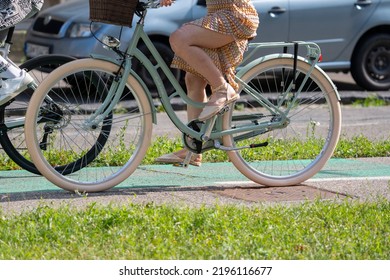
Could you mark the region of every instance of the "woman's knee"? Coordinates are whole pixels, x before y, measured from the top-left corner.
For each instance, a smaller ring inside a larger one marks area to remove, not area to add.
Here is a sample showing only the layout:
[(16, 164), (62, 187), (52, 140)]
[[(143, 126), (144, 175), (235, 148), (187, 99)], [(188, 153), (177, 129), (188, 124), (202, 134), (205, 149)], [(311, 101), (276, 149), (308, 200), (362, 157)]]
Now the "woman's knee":
[(174, 53), (178, 54), (183, 47), (182, 45), (183, 41), (182, 42), (181, 37), (181, 36), (178, 31), (178, 30), (171, 34), (169, 41), (172, 49)]
[(189, 45), (188, 36), (185, 25), (182, 27), (175, 31), (171, 34), (169, 40), (172, 50), (177, 54), (186, 50)]

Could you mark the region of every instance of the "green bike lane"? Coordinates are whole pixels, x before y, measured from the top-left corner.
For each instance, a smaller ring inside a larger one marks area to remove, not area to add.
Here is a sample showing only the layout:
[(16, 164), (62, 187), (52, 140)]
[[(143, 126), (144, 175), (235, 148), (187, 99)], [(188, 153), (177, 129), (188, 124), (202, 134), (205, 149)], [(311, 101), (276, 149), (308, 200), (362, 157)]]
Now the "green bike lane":
[[(170, 188), (174, 188), (176, 192), (190, 188), (206, 188), (216, 194), (229, 196), (229, 191), (224, 192), (230, 188), (237, 189), (237, 188), (262, 189), (242, 175), (231, 163), (205, 163), (200, 167), (181, 168), (170, 165), (142, 165), (124, 182), (109, 191), (112, 193), (119, 193), (124, 190), (141, 189), (145, 191), (152, 190), (166, 191)], [(383, 192), (390, 192), (390, 158), (374, 158), (372, 159), (331, 159), (322, 170), (311, 179), (301, 185), (301, 189), (296, 186), (290, 188), (280, 187), (285, 191), (291, 188), (291, 192), (302, 191), (302, 186), (314, 188), (344, 196), (356, 196), (356, 194), (347, 190), (352, 185), (363, 185), (368, 196), (377, 186), (371, 182), (382, 181)], [(14, 194), (18, 194), (58, 192), (67, 193), (58, 187), (47, 181), (44, 177), (35, 175), (23, 170), (0, 171), (0, 203)], [(262, 188), (268, 191), (272, 190), (278, 193), (278, 188)], [(235, 191), (235, 197), (242, 197)], [(260, 195), (252, 192), (253, 197)]]

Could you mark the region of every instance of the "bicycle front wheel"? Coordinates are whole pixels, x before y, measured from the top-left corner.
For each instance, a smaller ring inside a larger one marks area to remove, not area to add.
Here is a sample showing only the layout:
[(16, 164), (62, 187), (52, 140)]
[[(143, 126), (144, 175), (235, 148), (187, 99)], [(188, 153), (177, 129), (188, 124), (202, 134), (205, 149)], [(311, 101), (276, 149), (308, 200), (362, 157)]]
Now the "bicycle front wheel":
[[(83, 192), (94, 192), (106, 190), (117, 185), (130, 176), (141, 162), (150, 143), (152, 128), (152, 110), (151, 105), (143, 88), (133, 76), (128, 77), (126, 88), (121, 92), (117, 92), (120, 96), (120, 100), (111, 109), (108, 95), (109, 89), (116, 79), (119, 67), (111, 62), (92, 59), (81, 59), (67, 64), (55, 70), (41, 83), (31, 99), (27, 112), (27, 118), (25, 126), (27, 146), (34, 163), (40, 172), (50, 181), (65, 190)], [(75, 161), (82, 163), (82, 168), (68, 175), (56, 170), (55, 166), (68, 164), (72, 168)]]
[[(292, 57), (276, 57), (256, 65), (245, 73), (241, 78), (252, 90), (252, 94), (245, 95), (244, 89), (241, 93), (241, 101), (245, 101), (246, 107), (239, 110), (231, 110), (223, 117), (223, 125), (224, 129), (243, 127), (247, 125), (264, 125), (264, 129), (227, 136), (223, 139), (224, 145), (237, 148), (251, 145), (258, 147), (228, 152), (228, 156), (237, 169), (248, 178), (257, 183), (268, 186), (286, 186), (298, 184), (310, 178), (320, 171), (327, 161), (332, 155), (339, 139), (341, 123), (340, 105), (335, 87), (322, 70), (316, 67), (305, 82), (304, 78), (311, 65), (301, 59), (297, 61), (296, 71), (294, 73), (294, 61)], [(273, 104), (275, 108), (271, 109), (268, 105), (258, 99), (260, 95), (264, 97)], [(287, 117), (284, 122), (275, 127), (273, 124), (279, 122), (283, 114)], [(297, 93), (293, 91), (291, 86), (294, 80), (294, 74)]]

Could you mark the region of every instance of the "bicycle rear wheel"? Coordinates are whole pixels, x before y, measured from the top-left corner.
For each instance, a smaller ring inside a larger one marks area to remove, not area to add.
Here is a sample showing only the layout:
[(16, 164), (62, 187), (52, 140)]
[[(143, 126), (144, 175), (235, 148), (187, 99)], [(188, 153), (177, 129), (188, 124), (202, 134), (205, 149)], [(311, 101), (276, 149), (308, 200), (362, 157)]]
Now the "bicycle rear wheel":
[[(0, 107), (0, 122), (1, 126), (0, 131), (0, 143), (5, 153), (17, 164), (24, 169), (36, 174), (39, 174), (39, 172), (31, 161), (27, 151), (24, 134), (24, 119), (29, 101), (34, 91), (34, 88), (28, 88), (23, 92), (6, 104)], [(34, 79), (37, 84), (40, 84), (42, 81), (51, 71), (64, 64), (74, 60), (72, 57), (60, 55), (44, 55), (31, 59), (20, 65), (20, 69), (25, 69)]]
[[(152, 128), (152, 112), (151, 105), (143, 88), (135, 78), (130, 76), (118, 102), (106, 117), (99, 117), (103, 112), (98, 110), (107, 108), (107, 94), (109, 89), (116, 77), (118, 66), (109, 62), (91, 59), (81, 59), (67, 64), (55, 70), (41, 83), (31, 99), (27, 112), (27, 118), (25, 126), (27, 146), (33, 160), (38, 169), (49, 181), (66, 190), (84, 192), (94, 192), (106, 190), (117, 185), (130, 176), (141, 162), (150, 143)], [(85, 167), (69, 175), (62, 173), (54, 168), (59, 164), (64, 165), (74, 162), (74, 159), (83, 159), (86, 151), (91, 151), (93, 156), (90, 161), (85, 163)], [(110, 132), (106, 134), (106, 141), (104, 145), (95, 145), (99, 136), (107, 125), (111, 127)], [(45, 99), (50, 99), (54, 101), (55, 106), (49, 107), (45, 105)], [(46, 129), (52, 130), (50, 136), (44, 139)], [(43, 141), (47, 147), (47, 151), (42, 150), (40, 146)]]
[(298, 184), (310, 178), (320, 171), (332, 155), (339, 139), (341, 123), (341, 115), (339, 102), (336, 89), (333, 84), (319, 68), (315, 68), (305, 83), (303, 78), (309, 70), (311, 65), (301, 60), (297, 60), (296, 79), (296, 89), (303, 88), (295, 100), (294, 93), (290, 92), (286, 94), (286, 90), (293, 81), (294, 71), (294, 61), (292, 57), (270, 59), (256, 65), (245, 73), (241, 79), (257, 92), (254, 96), (241, 94), (241, 101), (246, 101), (246, 108), (239, 110), (230, 110), (223, 118), (223, 129), (257, 123), (272, 124), (279, 119), (278, 114), (267, 109), (265, 105), (257, 100), (255, 95), (261, 95), (276, 105), (279, 110), (287, 114), (287, 120), (281, 127), (250, 133), (242, 133), (230, 136), (224, 136), (223, 141), (225, 146), (241, 147), (253, 144), (261, 144), (262, 147), (228, 152), (228, 156), (237, 169), (250, 180), (263, 185), (272, 186), (285, 186)]

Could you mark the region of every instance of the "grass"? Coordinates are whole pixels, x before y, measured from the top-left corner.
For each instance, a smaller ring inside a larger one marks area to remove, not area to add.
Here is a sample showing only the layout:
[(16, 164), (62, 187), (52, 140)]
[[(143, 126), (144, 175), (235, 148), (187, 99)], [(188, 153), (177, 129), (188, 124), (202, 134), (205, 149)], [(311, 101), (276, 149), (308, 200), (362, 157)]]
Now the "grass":
[(390, 202), (361, 203), (349, 201), (338, 203), (323, 201), (315, 201), (292, 206), (271, 206), (245, 207), (216, 205), (212, 207), (193, 208), (150, 204), (129, 204), (125, 206), (100, 206), (96, 203), (90, 204), (83, 210), (77, 210), (65, 205), (56, 209), (43, 205), (35, 210), (12, 216), (0, 215), (0, 259), (185, 259), (377, 259), (390, 259)]
[[(339, 158), (377, 157), (386, 157), (390, 156), (390, 139), (377, 140), (373, 141), (362, 135), (358, 135), (351, 138), (341, 137), (334, 153), (334, 157)], [(312, 158), (318, 155), (319, 151), (322, 146), (322, 140), (309, 139), (306, 143), (302, 143), (298, 141), (294, 141), (287, 143), (278, 143), (274, 142), (271, 146), (261, 148), (260, 153), (258, 153), (259, 149), (248, 149), (243, 152), (248, 156), (256, 156), (256, 159), (261, 160), (265, 160), (270, 159), (267, 157), (278, 155), (278, 159), (305, 158)], [(165, 136), (156, 138), (153, 142), (146, 155), (143, 164), (153, 164), (156, 157), (168, 153), (178, 150), (182, 147), (181, 139), (171, 139)], [(203, 155), (203, 162), (224, 162), (228, 161), (226, 152), (214, 150), (210, 152), (205, 152)], [(276, 154), (279, 150), (280, 152)]]
[(349, 139), (342, 137), (340, 139), (334, 154), (334, 157), (341, 158), (348, 158), (371, 157), (390, 157), (390, 138), (385, 139), (381, 140), (371, 141), (366, 137), (362, 135), (358, 135), (353, 137)]
[[(319, 153), (323, 140), (310, 138), (307, 142), (292, 141), (288, 142), (273, 142), (273, 144), (260, 149), (248, 149), (244, 151), (246, 157), (249, 156), (256, 157), (257, 160), (266, 160), (270, 157), (280, 159), (313, 158)], [(362, 135), (358, 135), (351, 138), (341, 137), (334, 153), (334, 157), (339, 158), (376, 157), (386, 157), (390, 156), (390, 139), (377, 140), (373, 141)], [(157, 157), (164, 154), (179, 150), (182, 146), (182, 142), (181, 138), (170, 138), (166, 136), (158, 136), (152, 143), (142, 163), (145, 165), (154, 164)], [(123, 164), (129, 156), (125, 154), (126, 148), (123, 148), (123, 156), (121, 157), (108, 154), (101, 157), (100, 162), (97, 161), (93, 164), (100, 165), (109, 165), (114, 166)], [(202, 162), (227, 162), (228, 158), (225, 152), (216, 150), (204, 153)], [(20, 169), (20, 167), (7, 157), (6, 153), (0, 153), (0, 170), (11, 170)], [(65, 161), (64, 156), (68, 162), (68, 159), (77, 155), (64, 154), (64, 151), (51, 151), (55, 155), (51, 155), (51, 159), (56, 158), (59, 164)]]
[(352, 105), (356, 107), (373, 107), (386, 106), (390, 105), (390, 101), (383, 98), (378, 97), (376, 94), (370, 94), (369, 96), (363, 99), (359, 99), (355, 101), (354, 101)]

